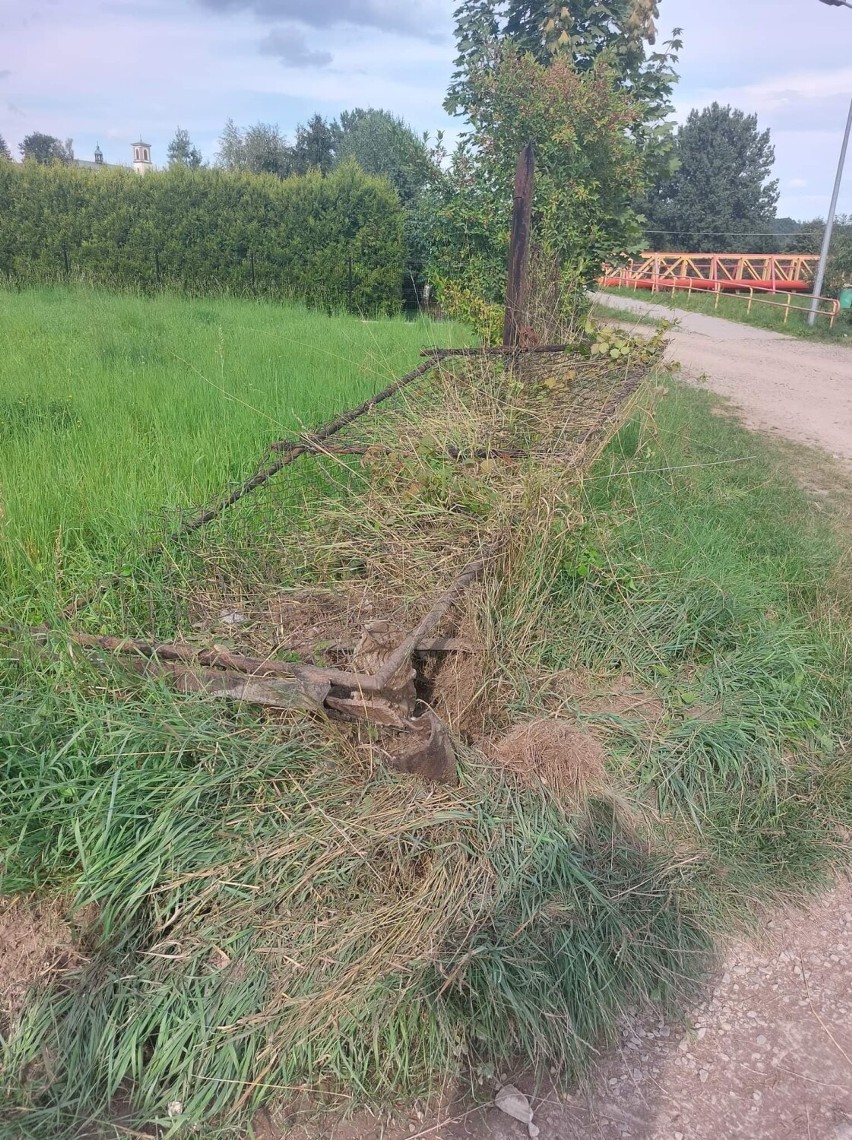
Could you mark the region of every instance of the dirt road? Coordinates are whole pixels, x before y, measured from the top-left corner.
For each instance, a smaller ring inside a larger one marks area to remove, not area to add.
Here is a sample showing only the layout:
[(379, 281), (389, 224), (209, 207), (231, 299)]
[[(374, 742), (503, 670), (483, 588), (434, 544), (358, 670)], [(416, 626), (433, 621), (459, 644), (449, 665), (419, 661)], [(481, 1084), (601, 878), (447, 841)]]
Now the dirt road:
[(852, 334), (848, 347), (784, 335), (718, 318), (609, 294), (596, 294), (594, 299), (614, 309), (680, 322), (672, 334), (668, 357), (681, 363), (686, 378), (694, 382), (704, 377), (709, 387), (738, 405), (748, 426), (775, 432), (793, 440), (821, 447), (836, 457), (852, 462)]
[[(852, 889), (845, 883), (808, 910), (777, 917), (770, 925), (764, 944), (733, 947), (707, 999), (692, 1011), (685, 1027), (646, 1019), (626, 1020), (620, 1050), (604, 1060), (592, 1076), (591, 1091), (571, 1098), (530, 1095), (541, 1140), (734, 1140), (852, 1140)], [(522, 1140), (527, 1131), (494, 1108), (431, 1135), (445, 1140)]]

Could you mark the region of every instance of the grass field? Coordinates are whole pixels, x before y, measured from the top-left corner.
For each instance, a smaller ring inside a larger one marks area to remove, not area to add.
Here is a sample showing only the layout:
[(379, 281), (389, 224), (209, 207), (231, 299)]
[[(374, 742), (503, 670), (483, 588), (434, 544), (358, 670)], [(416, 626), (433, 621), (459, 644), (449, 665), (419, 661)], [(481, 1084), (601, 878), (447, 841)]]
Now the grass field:
[[(489, 744), (459, 746), (459, 787), (433, 788), (393, 773), (335, 728), (174, 693), (155, 680), (94, 670), (59, 637), (49, 658), (20, 638), (0, 652), (0, 896), (31, 893), (76, 916), (80, 931), (57, 985), (34, 992), (0, 1062), (0, 1121), (6, 1105), (10, 1137), (106, 1136), (111, 1103), (133, 1104), (130, 1131), (157, 1124), (164, 1135), (239, 1136), (256, 1104), (307, 1089), (351, 1105), (426, 1094), (445, 1076), (490, 1077), (524, 1059), (571, 1081), (616, 1034), (624, 1007), (653, 1005), (673, 1011), (711, 963), (714, 937), (746, 926), (765, 906), (814, 891), (849, 856), (840, 839), (852, 825), (849, 528), (850, 489), (835, 472), (747, 432), (702, 393), (665, 380), (612, 441), (570, 498), (545, 498), (547, 527), (518, 542), (511, 576), (476, 601), (471, 636), (490, 648), (487, 684), (497, 725), (561, 716), (605, 748), (605, 792), (571, 802), (496, 765)], [(264, 574), (280, 589), (288, 551), (266, 549), (293, 521), (280, 484), (149, 567), (147, 579), (110, 585), (90, 616), (95, 623), (120, 611), (116, 597), (129, 588), (182, 602), (217, 577), (242, 584), (247, 602)], [(438, 563), (404, 565), (435, 518), (468, 519), (446, 487), (467, 474), (438, 468), (437, 482), (411, 490), (411, 476), (391, 469), (386, 498), (366, 497), (374, 512), (340, 510), (315, 528), (333, 560), (339, 529), (365, 544), (388, 527), (391, 581), (407, 581), (415, 597)], [(835, 494), (813, 499), (793, 472), (801, 465)], [(617, 700), (625, 685), (651, 701), (652, 714)], [(117, 513), (107, 539), (119, 550), (130, 540)], [(416, 356), (417, 340), (399, 346), (398, 371)], [(232, 340), (255, 305), (233, 315)], [(479, 471), (476, 486), (487, 496), (492, 477)]]
[(154, 298), (119, 296), (90, 290), (53, 288), (0, 294), (4, 350), (0, 357), (0, 596), (32, 595), (34, 578), (48, 595), (122, 566), (128, 552), (148, 545), (181, 510), (203, 503), (252, 470), (269, 442), (322, 420), (360, 401), (418, 363), (418, 352), (425, 344), (462, 344), (466, 334), (456, 325), (402, 320), (364, 321), (347, 316), (331, 317), (300, 308), (238, 300), (189, 300), (167, 295)]
[[(830, 329), (827, 317), (818, 317), (814, 329), (807, 326), (807, 312), (791, 309), (788, 320), (784, 323), (784, 308), (762, 303), (756, 298), (749, 313), (747, 294), (723, 294), (717, 299), (715, 295), (697, 292), (690, 294), (684, 290), (678, 290), (673, 296), (671, 291), (652, 294), (649, 290), (613, 288), (602, 290), (617, 295), (630, 296), (649, 303), (717, 316), (795, 336), (812, 337), (838, 343), (852, 343), (852, 314), (841, 312)], [(808, 305), (807, 295), (779, 293), (772, 296), (765, 294), (766, 299), (785, 304), (790, 296), (795, 305)]]
[(631, 313), (617, 307), (595, 302), (591, 308), (591, 316), (596, 319), (609, 322), (613, 321), (635, 327), (638, 332), (642, 333), (644, 329), (650, 330), (659, 327), (660, 322), (657, 318), (637, 313)]

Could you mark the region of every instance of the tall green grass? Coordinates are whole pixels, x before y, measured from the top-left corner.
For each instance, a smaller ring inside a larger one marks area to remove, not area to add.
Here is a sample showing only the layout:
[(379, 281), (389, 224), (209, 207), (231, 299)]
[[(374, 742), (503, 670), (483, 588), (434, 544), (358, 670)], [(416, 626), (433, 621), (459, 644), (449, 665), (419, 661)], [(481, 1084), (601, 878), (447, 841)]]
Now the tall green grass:
[(852, 342), (852, 313), (842, 310), (831, 327), (827, 317), (819, 315), (813, 328), (807, 325), (807, 310), (791, 308), (787, 321), (784, 320), (784, 307), (761, 303), (760, 297), (784, 306), (790, 297), (795, 306), (807, 306), (809, 302), (808, 294), (779, 292), (773, 295), (766, 293), (756, 294), (750, 312), (748, 294), (723, 294), (717, 299), (714, 294), (677, 290), (673, 295), (670, 290), (654, 294), (642, 289), (608, 288), (604, 292), (626, 296), (665, 307), (707, 314), (790, 335), (831, 341), (842, 344)]
[(423, 1094), (467, 1063), (489, 1069), (511, 1064), (518, 1054), (569, 1079), (583, 1070), (593, 1046), (614, 1036), (619, 1011), (632, 1004), (675, 1003), (706, 963), (711, 944), (696, 905), (699, 878), (695, 866), (671, 867), (600, 804), (588, 820), (572, 822), (552, 799), (517, 786), (469, 757), (459, 789), (434, 789), (379, 768), (371, 773), (334, 754), (312, 729), (282, 732), (239, 713), (227, 724), (201, 701), (185, 702), (137, 687), (126, 708), (85, 689), (86, 677), (61, 665), (46, 682), (73, 686), (78, 698), (25, 696), (0, 730), (5, 769), (7, 887), (71, 888), (79, 905), (97, 907), (83, 966), (34, 1002), (7, 1052), (5, 1078), (10, 1123), (28, 1137), (65, 1135), (108, 1116), (113, 1097), (130, 1095), (136, 1122), (168, 1126), (167, 1105), (178, 1101), (186, 1129), (240, 1121), (240, 1111), (300, 1087), (372, 1104)]
[[(650, 737), (616, 717), (596, 718), (608, 731), (626, 783), (656, 810), (694, 827), (731, 891), (742, 891), (741, 905), (814, 887), (842, 854), (840, 836), (852, 820), (852, 778), (847, 747), (852, 729), (852, 597), (844, 581), (852, 544), (844, 511), (816, 510), (787, 455), (716, 412), (711, 396), (677, 386), (662, 400), (657, 418), (627, 426), (586, 483), (583, 502), (584, 526), (573, 534), (550, 595), (549, 629), (559, 632), (543, 643), (542, 662), (551, 670), (579, 668), (600, 677), (626, 673), (662, 698), (664, 714)], [(840, 496), (847, 512), (852, 489), (847, 480)], [(827, 477), (843, 489), (840, 469)]]
[(252, 471), (268, 442), (320, 421), (360, 401), (418, 363), (419, 350), (428, 344), (465, 344), (467, 334), (458, 326), (400, 319), (365, 321), (349, 316), (332, 317), (293, 306), (229, 299), (199, 301), (164, 295), (153, 298), (114, 295), (80, 287), (1, 292), (0, 305), (0, 596), (31, 595), (34, 582), (44, 589), (66, 589), (121, 566), (128, 554), (154, 541), (178, 512), (203, 503)]

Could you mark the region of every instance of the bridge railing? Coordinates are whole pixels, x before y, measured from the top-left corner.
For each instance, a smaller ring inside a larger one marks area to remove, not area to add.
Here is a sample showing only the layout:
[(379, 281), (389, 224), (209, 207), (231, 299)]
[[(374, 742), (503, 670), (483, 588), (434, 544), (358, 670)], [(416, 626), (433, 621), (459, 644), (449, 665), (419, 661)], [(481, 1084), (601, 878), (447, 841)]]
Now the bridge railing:
[[(735, 293), (724, 292), (726, 298), (747, 300), (746, 312), (750, 313), (755, 303), (784, 309), (783, 323), (787, 324), (791, 311), (809, 312), (813, 299), (812, 295), (805, 297), (794, 297), (793, 293), (786, 291), (786, 300), (776, 300), (771, 297), (756, 295), (762, 293), (769, 293), (776, 297), (780, 291), (768, 286), (752, 285)], [(837, 299), (820, 296), (817, 298), (817, 308), (816, 315), (826, 317), (831, 329), (841, 310)], [(713, 291), (715, 297), (714, 310), (718, 310), (720, 297), (724, 294), (721, 286), (717, 285)], [(672, 296), (676, 294), (676, 288), (671, 288)], [(686, 290), (689, 296), (692, 292), (692, 288)]]

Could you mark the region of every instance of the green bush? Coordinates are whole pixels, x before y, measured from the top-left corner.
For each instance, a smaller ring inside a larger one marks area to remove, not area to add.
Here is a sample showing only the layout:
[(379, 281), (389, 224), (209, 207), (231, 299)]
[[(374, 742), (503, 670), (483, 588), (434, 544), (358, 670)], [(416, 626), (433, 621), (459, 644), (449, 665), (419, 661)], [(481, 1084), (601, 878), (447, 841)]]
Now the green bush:
[(282, 180), (272, 176), (177, 168), (140, 177), (129, 170), (94, 171), (66, 166), (4, 163), (0, 168), (0, 271), (15, 283), (27, 285), (72, 275), (113, 288), (174, 288), (194, 294), (218, 291), (297, 299), (332, 310), (387, 311), (399, 308), (404, 264), (403, 213), (395, 191), (385, 180), (364, 174), (354, 163), (346, 163), (327, 178), (315, 172)]
[(541, 264), (551, 268), (564, 301), (565, 315), (572, 315), (578, 296), (594, 283), (603, 265), (638, 247), (643, 239), (631, 204), (644, 185), (643, 155), (630, 131), (638, 121), (639, 109), (604, 62), (582, 71), (568, 59), (561, 56), (545, 67), (532, 56), (506, 54), (493, 65), (484, 65), (471, 72), (468, 110), (469, 130), (450, 167), (427, 200), (434, 210), (429, 228), (431, 280), (457, 281), (463, 288), (489, 302), (502, 302), (505, 296), (506, 262), (512, 215), (514, 177), (520, 151), (532, 140), (536, 150), (532, 234)]

